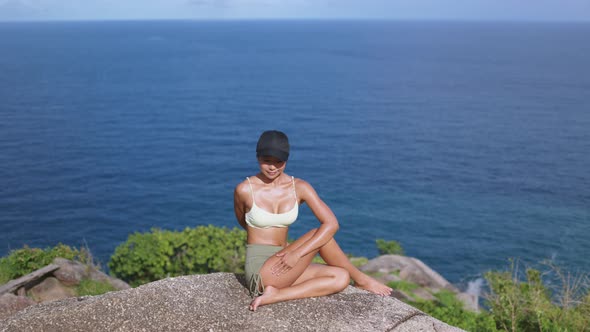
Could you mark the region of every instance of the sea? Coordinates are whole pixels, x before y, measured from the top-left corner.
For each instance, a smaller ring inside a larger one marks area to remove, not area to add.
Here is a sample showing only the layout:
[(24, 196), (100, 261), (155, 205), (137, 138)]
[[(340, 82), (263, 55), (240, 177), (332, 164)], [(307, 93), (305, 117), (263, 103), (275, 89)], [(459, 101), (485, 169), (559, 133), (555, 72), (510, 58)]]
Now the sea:
[[(291, 140), (291, 153), (286, 172), (311, 184), (341, 223), (336, 238), (346, 253), (372, 258), (378, 255), (375, 239), (399, 240), (407, 255), (419, 258), (456, 285), (468, 285), (489, 270), (506, 270), (512, 258), (533, 266), (548, 259), (568, 271), (588, 273), (590, 265), (590, 23), (464, 22), (330, 20), (253, 21), (130, 21), (0, 22), (0, 257), (25, 245), (43, 248), (61, 243), (88, 248), (104, 269), (114, 251), (131, 234), (154, 229), (176, 230), (210, 224), (221, 227), (239, 227), (233, 212), (233, 190), (237, 184), (258, 171), (254, 147), (262, 130), (283, 130)], [(321, 224), (304, 204), (289, 236), (293, 239)]]

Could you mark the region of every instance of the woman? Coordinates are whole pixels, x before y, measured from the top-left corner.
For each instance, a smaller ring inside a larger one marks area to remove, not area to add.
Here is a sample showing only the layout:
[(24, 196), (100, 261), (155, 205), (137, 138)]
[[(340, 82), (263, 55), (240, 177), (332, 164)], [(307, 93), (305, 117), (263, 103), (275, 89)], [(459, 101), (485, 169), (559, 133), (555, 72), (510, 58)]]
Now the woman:
[[(303, 180), (285, 174), (286, 163), (289, 156), (289, 144), (287, 136), (279, 131), (266, 131), (261, 135), (257, 144), (257, 155), (260, 171), (256, 176), (247, 178), (234, 189), (234, 210), (239, 223), (247, 232), (246, 265), (245, 269), (247, 282), (252, 295), (256, 296), (249, 306), (254, 312), (259, 306), (294, 299), (327, 295), (339, 292), (348, 286), (351, 277), (357, 286), (379, 295), (390, 295), (392, 290), (374, 279), (364, 274), (353, 266), (335, 241), (334, 236), (339, 227), (337, 219), (331, 210), (319, 197), (311, 185)], [(298, 206), (306, 202), (321, 224), (319, 228), (313, 229), (292, 243), (287, 243), (288, 226), (296, 220), (298, 213)], [(312, 259), (318, 252), (327, 264), (311, 264)]]

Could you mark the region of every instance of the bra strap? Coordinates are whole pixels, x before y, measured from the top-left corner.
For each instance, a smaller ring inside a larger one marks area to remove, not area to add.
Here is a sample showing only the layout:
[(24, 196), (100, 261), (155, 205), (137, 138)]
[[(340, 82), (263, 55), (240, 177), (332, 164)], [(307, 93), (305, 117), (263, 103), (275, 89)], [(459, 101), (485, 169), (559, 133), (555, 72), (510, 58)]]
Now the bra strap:
[(296, 200), (296, 206), (298, 202), (298, 200), (296, 190), (294, 179), (293, 175), (292, 177), (292, 181), (293, 189)]
[(248, 176), (247, 178), (249, 185), (250, 189), (253, 202), (254, 205), (254, 199), (253, 190), (250, 179), (249, 178)]

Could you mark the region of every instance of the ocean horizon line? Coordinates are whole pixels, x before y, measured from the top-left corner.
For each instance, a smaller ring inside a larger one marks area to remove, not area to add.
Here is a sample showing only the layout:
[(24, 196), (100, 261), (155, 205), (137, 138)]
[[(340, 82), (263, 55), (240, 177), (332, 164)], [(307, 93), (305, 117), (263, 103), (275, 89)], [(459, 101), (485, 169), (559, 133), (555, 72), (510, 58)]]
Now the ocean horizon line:
[(434, 23), (469, 24), (515, 24), (519, 25), (524, 24), (575, 25), (586, 25), (590, 24), (590, 20), (556, 20), (534, 19), (451, 19), (429, 18), (363, 18), (359, 17), (317, 18), (267, 18), (261, 17), (259, 18), (93, 18), (71, 19), (67, 18), (43, 19), (0, 19), (0, 24), (11, 23), (95, 23), (103, 22), (106, 23), (110, 22), (121, 23), (150, 22), (204, 22), (215, 23), (238, 22), (285, 22), (289, 23), (298, 22), (352, 22), (356, 23), (360, 22), (367, 23), (425, 23), (430, 24)]

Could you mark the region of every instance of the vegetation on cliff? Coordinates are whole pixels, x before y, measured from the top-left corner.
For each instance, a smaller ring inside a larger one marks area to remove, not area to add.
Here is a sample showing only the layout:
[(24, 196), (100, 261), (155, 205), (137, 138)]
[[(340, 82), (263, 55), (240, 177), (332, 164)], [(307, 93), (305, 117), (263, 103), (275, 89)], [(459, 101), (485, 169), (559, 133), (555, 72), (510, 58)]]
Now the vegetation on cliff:
[[(444, 290), (434, 294), (434, 300), (428, 301), (417, 297), (407, 302), (430, 315), (452, 325), (471, 331), (590, 331), (590, 294), (588, 274), (572, 275), (552, 265), (549, 273), (543, 273), (538, 269), (520, 269), (514, 262), (508, 271), (491, 271), (485, 274), (489, 290), (484, 296), (487, 310), (477, 313), (465, 309), (454, 293)], [(246, 232), (237, 228), (231, 229), (215, 227), (210, 225), (186, 229), (182, 231), (166, 231), (153, 228), (151, 232), (130, 234), (127, 241), (118, 246), (108, 264), (111, 274), (126, 281), (135, 286), (168, 277), (184, 275), (217, 272), (243, 273), (245, 253)], [(57, 256), (92, 264), (92, 257), (87, 249), (76, 249), (59, 243), (56, 247), (43, 249), (25, 247), (21, 249), (11, 251), (9, 255), (0, 259), (0, 284), (21, 276), (50, 263)], [(380, 254), (400, 254), (404, 251), (398, 242), (379, 239), (376, 243)], [(79, 294), (96, 295), (112, 290), (104, 285), (87, 282), (79, 286)], [(389, 282), (391, 287), (412, 295), (418, 286), (406, 281)], [(364, 258), (350, 257), (355, 261), (367, 262)]]
[(48, 247), (44, 249), (38, 248), (31, 248), (25, 245), (22, 249), (12, 250), (7, 256), (0, 258), (0, 284), (4, 284), (10, 280), (17, 278), (48, 265), (57, 257), (74, 260), (87, 264), (92, 264), (92, 257), (89, 251), (85, 248), (77, 249), (60, 243), (53, 247)]
[(564, 271), (552, 264), (548, 264), (549, 269), (544, 272), (532, 268), (520, 269), (515, 261), (512, 261), (510, 270), (501, 272), (493, 271), (485, 274), (490, 290), (485, 297), (489, 313), (494, 319), (499, 330), (508, 331), (590, 331), (590, 298), (589, 277), (587, 273), (575, 275)]
[(154, 229), (147, 233), (135, 233), (129, 236), (127, 241), (117, 247), (108, 264), (110, 271), (119, 278), (134, 286), (169, 277), (193, 274), (201, 274), (215, 272), (229, 272), (244, 273), (246, 232), (237, 228), (231, 229), (217, 227), (210, 225), (193, 228), (187, 228), (182, 231), (169, 231)]
[(391, 240), (387, 241), (383, 239), (377, 239), (376, 241), (376, 245), (380, 256), (381, 255), (385, 255), (389, 254), (398, 255), (404, 255), (404, 251), (400, 243), (396, 241)]
[(463, 329), (467, 331), (488, 332), (498, 331), (494, 316), (485, 311), (478, 313), (470, 311), (464, 309), (462, 302), (457, 299), (454, 293), (446, 290), (442, 290), (434, 295), (436, 299), (432, 301), (419, 300), (415, 301), (408, 301), (409, 304), (434, 317), (446, 323)]
[[(60, 243), (53, 247), (48, 247), (44, 249), (38, 248), (33, 248), (26, 246), (20, 249), (11, 251), (7, 256), (0, 258), (0, 285), (4, 284), (11, 280), (28, 274), (34, 271), (55, 263), (54, 259), (58, 258), (80, 262), (86, 271), (100, 270), (100, 268), (94, 264), (92, 256), (89, 250), (85, 248), (77, 249)], [(68, 286), (72, 287), (64, 287), (70, 289), (75, 296), (96, 295), (103, 294), (107, 292), (117, 290), (113, 285), (106, 280), (95, 280), (88, 276), (82, 276), (78, 284)], [(28, 290), (26, 295), (36, 300), (43, 300), (38, 298)], [(70, 283), (74, 282), (70, 279)]]

